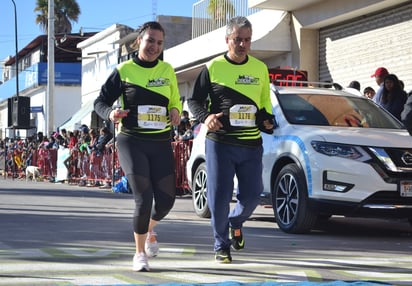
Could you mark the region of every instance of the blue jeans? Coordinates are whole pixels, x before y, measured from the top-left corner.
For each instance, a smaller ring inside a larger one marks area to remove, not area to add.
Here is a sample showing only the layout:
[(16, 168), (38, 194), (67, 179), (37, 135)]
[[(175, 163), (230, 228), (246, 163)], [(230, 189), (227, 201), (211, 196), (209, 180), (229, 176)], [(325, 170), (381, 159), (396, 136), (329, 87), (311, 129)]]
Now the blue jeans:
[[(250, 217), (260, 201), (260, 195), (263, 191), (262, 172), (262, 160), (263, 146), (251, 147), (243, 147), (219, 143), (206, 138), (206, 157), (207, 179), (207, 200), (209, 208), (211, 212), (211, 222), (214, 234), (214, 250), (229, 249), (231, 244), (229, 237), (229, 226), (235, 228), (241, 228), (244, 222)], [(234, 174), (238, 179), (238, 187), (236, 195), (237, 201), (234, 208), (230, 211), (230, 203), (232, 199), (234, 186)]]

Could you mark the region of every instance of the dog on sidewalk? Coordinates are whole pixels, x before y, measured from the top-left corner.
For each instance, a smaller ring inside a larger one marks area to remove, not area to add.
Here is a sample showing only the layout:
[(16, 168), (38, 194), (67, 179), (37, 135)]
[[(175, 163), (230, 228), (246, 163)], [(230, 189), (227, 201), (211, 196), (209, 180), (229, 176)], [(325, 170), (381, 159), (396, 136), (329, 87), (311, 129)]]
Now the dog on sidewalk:
[(39, 167), (35, 166), (27, 166), (25, 172), (26, 181), (28, 181), (31, 176), (32, 180), (33, 181), (37, 181), (37, 179), (39, 179), (41, 174), (40, 171)]

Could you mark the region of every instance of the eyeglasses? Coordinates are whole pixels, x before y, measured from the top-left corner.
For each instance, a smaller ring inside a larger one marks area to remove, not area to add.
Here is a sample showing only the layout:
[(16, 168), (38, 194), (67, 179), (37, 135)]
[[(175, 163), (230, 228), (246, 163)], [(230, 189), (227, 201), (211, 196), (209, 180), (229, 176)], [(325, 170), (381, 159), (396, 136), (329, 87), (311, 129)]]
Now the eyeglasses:
[(234, 37), (236, 38), (231, 38), (231, 40), (233, 40), (236, 44), (240, 44), (240, 43), (244, 42), (245, 44), (251, 42), (251, 38), (250, 37), (246, 38)]

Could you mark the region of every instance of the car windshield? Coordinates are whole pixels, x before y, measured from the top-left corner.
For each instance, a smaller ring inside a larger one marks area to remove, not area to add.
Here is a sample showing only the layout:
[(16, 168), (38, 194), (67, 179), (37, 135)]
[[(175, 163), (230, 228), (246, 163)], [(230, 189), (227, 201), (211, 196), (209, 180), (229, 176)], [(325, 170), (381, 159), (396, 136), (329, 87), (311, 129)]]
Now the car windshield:
[(353, 97), (329, 94), (330, 95), (320, 94), (278, 94), (277, 97), (280, 105), (286, 118), (291, 124), (308, 125), (334, 126), (351, 127), (377, 128), (394, 129), (400, 129), (404, 128), (401, 123), (396, 120), (390, 115), (375, 104), (370, 99), (359, 97)]

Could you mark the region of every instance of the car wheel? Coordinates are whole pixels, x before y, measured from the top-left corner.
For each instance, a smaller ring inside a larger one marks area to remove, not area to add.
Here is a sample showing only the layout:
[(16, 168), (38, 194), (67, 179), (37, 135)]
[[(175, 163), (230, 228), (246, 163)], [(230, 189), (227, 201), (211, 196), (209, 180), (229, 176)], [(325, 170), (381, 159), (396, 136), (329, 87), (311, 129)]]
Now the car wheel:
[(206, 218), (210, 218), (211, 214), (207, 202), (207, 187), (206, 189), (207, 181), (206, 163), (201, 163), (197, 168), (194, 175), (192, 187), (192, 197), (193, 205), (195, 212), (199, 217)]
[(316, 222), (317, 217), (315, 213), (308, 208), (307, 189), (304, 172), (295, 164), (288, 164), (282, 168), (277, 177), (273, 188), (272, 189), (272, 204), (277, 224), (281, 230), (287, 233), (304, 233), (309, 232)]

